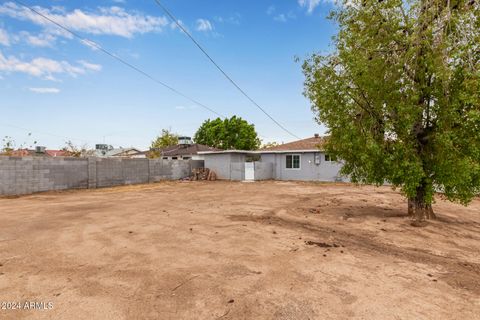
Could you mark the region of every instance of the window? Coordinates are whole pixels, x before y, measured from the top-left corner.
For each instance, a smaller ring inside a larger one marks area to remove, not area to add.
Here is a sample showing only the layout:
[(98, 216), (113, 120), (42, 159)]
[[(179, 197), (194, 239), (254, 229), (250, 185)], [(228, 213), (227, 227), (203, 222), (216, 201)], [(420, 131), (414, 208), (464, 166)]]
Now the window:
[(168, 157), (163, 157), (163, 160), (168, 160)]
[(325, 154), (325, 161), (327, 162), (331, 162), (336, 161), (336, 157), (334, 156), (328, 155), (330, 154)]
[(286, 169), (300, 169), (300, 155), (286, 155)]
[(261, 161), (261, 156), (259, 155), (246, 155), (245, 160), (245, 162), (256, 162)]
[(191, 158), (187, 156), (188, 157), (182, 157), (183, 160), (187, 160)]
[(177, 157), (172, 157), (172, 160), (177, 160), (179, 158)]

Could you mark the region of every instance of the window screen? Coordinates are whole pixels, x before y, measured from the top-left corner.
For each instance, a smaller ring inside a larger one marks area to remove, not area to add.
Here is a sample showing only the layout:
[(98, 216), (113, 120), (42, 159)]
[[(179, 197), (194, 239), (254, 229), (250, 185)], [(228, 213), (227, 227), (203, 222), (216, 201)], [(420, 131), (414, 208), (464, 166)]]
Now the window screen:
[(286, 155), (286, 168), (289, 169), (299, 169), (300, 167), (300, 155)]

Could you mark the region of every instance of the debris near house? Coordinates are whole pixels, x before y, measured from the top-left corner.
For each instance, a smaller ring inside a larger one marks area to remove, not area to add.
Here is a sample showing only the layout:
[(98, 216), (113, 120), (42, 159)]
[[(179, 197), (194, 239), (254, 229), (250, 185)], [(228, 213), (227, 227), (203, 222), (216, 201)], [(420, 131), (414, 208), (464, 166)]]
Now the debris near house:
[(192, 174), (191, 179), (192, 181), (203, 180), (212, 181), (216, 180), (217, 177), (215, 172), (207, 168), (194, 168), (196, 169), (192, 169)]
[(209, 181), (213, 181), (217, 180), (217, 176), (215, 172), (212, 170), (211, 169), (207, 177), (208, 182)]

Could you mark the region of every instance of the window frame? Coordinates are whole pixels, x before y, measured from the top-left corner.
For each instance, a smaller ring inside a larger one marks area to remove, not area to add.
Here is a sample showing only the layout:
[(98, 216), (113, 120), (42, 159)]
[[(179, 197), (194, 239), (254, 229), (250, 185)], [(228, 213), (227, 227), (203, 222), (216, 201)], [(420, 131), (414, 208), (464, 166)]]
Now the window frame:
[[(338, 162), (335, 157), (334, 157), (330, 154), (325, 153), (324, 156), (325, 163), (326, 162), (330, 163), (337, 162)], [(327, 155), (329, 159), (328, 161), (327, 159)]]
[[(301, 170), (301, 154), (286, 154), (285, 157), (285, 170)], [(292, 165), (292, 168), (288, 168), (287, 165), (287, 157), (290, 156), (292, 157), (291, 163)], [(294, 157), (297, 156), (298, 156), (298, 168), (295, 168), (294, 165)]]

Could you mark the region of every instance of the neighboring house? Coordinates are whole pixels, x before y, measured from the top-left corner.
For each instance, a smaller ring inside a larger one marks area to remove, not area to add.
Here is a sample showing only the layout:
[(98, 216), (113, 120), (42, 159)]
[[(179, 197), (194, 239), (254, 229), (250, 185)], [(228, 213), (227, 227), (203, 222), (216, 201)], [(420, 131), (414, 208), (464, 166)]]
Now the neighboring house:
[(150, 153), (149, 149), (148, 151), (140, 151), (131, 155), (130, 157), (133, 158), (140, 158), (144, 159), (149, 157)]
[(200, 144), (194, 143), (193, 142), (190, 137), (179, 137), (179, 142), (177, 145), (171, 146), (165, 148), (157, 149), (153, 149), (150, 151), (157, 153), (159, 157), (165, 160), (190, 160), (188, 159), (197, 160), (204, 160), (204, 156), (200, 152), (213, 151), (221, 151), (215, 148)]
[(38, 146), (35, 150), (31, 149), (20, 149), (11, 151), (7, 153), (2, 154), (2, 155), (6, 155), (18, 157), (24, 157), (28, 156), (35, 157), (39, 156), (42, 157), (67, 157), (72, 155), (67, 151), (63, 150), (51, 150), (45, 149), (45, 147)]
[(125, 157), (129, 158), (141, 153), (141, 150), (134, 148), (115, 148), (111, 150), (110, 150), (106, 153), (106, 157)]
[(314, 137), (296, 141), (265, 149), (254, 151), (233, 150), (200, 152), (205, 158), (205, 167), (215, 171), (219, 179), (240, 180), (265, 180), (269, 179), (280, 180), (328, 181), (348, 181), (348, 177), (342, 177), (339, 172), (342, 167), (342, 163), (336, 161), (322, 149), (326, 139), (316, 134)]
[(45, 152), (48, 156), (53, 157), (67, 157), (71, 155), (69, 151), (61, 150), (45, 150)]
[(97, 144), (93, 156), (100, 157), (124, 157), (129, 158), (142, 153), (142, 151), (138, 149), (132, 147), (128, 148), (113, 148), (112, 146), (104, 144)]

